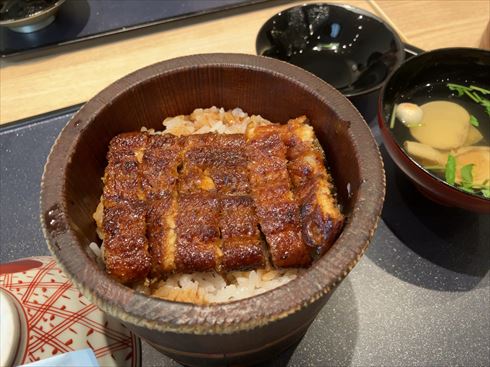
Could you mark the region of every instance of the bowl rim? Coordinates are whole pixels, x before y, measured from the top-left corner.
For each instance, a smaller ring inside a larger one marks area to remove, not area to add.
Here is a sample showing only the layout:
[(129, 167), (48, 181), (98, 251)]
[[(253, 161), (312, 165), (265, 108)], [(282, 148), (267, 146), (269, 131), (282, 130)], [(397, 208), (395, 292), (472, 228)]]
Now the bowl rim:
[[(216, 53), (185, 56), (160, 62), (138, 70), (109, 85), (86, 103), (72, 118), (62, 130), (52, 147), (45, 166), (42, 178), (40, 203), (42, 228), (48, 247), (65, 273), (87, 298), (111, 315), (136, 326), (158, 331), (197, 334), (226, 334), (253, 329), (284, 318), (304, 308), (329, 293), (352, 269), (362, 256), (376, 229), (385, 195), (385, 178), (382, 159), (372, 133), (357, 110), (340, 92), (312, 74), (296, 66), (271, 58), (244, 54)], [(81, 244), (69, 222), (63, 202), (65, 190), (64, 177), (76, 145), (76, 138), (114, 98), (139, 85), (169, 74), (204, 68), (241, 68), (271, 75), (288, 81), (307, 91), (320, 101), (328, 105), (337, 116), (348, 125), (348, 131), (352, 138), (361, 180), (357, 197), (354, 201), (352, 213), (347, 219), (344, 229), (330, 250), (301, 276), (284, 285), (259, 295), (241, 300), (221, 304), (199, 305), (167, 301), (147, 296), (117, 282), (96, 266), (88, 254), (88, 245)], [(330, 95), (328, 100), (323, 96)]]
[[(490, 56), (490, 51), (478, 48), (464, 47), (450, 47), (446, 48), (441, 48), (428, 51), (422, 53), (414, 56), (407, 60), (391, 74), (390, 74), (382, 88), (378, 100), (378, 123), (380, 130), (385, 133), (382, 134), (383, 140), (389, 139), (392, 144), (395, 148), (398, 154), (400, 154), (408, 160), (411, 164), (411, 170), (417, 170), (423, 174), (427, 180), (431, 180), (441, 185), (454, 194), (480, 203), (482, 205), (488, 205), (490, 211), (490, 200), (464, 191), (456, 187), (449, 184), (445, 181), (429, 172), (406, 152), (397, 141), (394, 137), (384, 117), (385, 93), (391, 80), (402, 70), (412, 63), (440, 53), (449, 52), (459, 53), (470, 52), (485, 53)], [(394, 160), (397, 166), (399, 166), (397, 160)]]
[(388, 29), (388, 31), (392, 34), (399, 49), (402, 54), (402, 58), (397, 58), (397, 60), (391, 71), (387, 75), (384, 80), (376, 85), (362, 91), (346, 93), (340, 92), (346, 97), (350, 98), (365, 95), (380, 90), (386, 83), (390, 75), (400, 67), (405, 62), (404, 48), (404, 44), (394, 28), (377, 15), (366, 10), (349, 4), (338, 4), (319, 2), (312, 3), (304, 3), (287, 8), (278, 12), (266, 20), (258, 31), (255, 41), (255, 51), (258, 56), (263, 56), (258, 54), (258, 42), (260, 35), (264, 33), (264, 28), (275, 18), (281, 14), (292, 10), (298, 8), (314, 6), (326, 6), (343, 9), (353, 13), (354, 14), (362, 15), (368, 17), (377, 21)]

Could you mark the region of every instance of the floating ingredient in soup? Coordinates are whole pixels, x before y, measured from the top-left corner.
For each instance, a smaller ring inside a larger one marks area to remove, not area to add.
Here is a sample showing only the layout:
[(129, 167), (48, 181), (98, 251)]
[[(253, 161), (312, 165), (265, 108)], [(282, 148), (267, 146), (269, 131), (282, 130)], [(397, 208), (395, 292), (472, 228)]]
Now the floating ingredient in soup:
[[(490, 95), (490, 90), (475, 86), (471, 85), (469, 87), (457, 84), (452, 83), (448, 83), (447, 86), (450, 90), (457, 92), (459, 97), (465, 95), (472, 99), (474, 102), (478, 103), (484, 107), (487, 113), (490, 117), (490, 100), (482, 95)], [(473, 123), (477, 120), (473, 117), (474, 118)], [(473, 126), (478, 126), (478, 123)]]
[(472, 181), (471, 179), (472, 186), (480, 186), (490, 182), (490, 147), (484, 146), (474, 146), (472, 147), (467, 147), (461, 148), (457, 151), (455, 156), (456, 162), (455, 183), (462, 185), (465, 182), (462, 171), (463, 166), (472, 165)]
[[(414, 160), (430, 173), (460, 190), (490, 199), (490, 118), (490, 99), (490, 90), (476, 86), (465, 86), (458, 84), (435, 83), (428, 84), (424, 87), (404, 96), (406, 100), (394, 105), (390, 121), (390, 127), (399, 143)], [(413, 111), (417, 111), (417, 106), (422, 112), (421, 120), (411, 120)], [(410, 124), (418, 122), (416, 126)], [(396, 124), (397, 120), (402, 124)]]
[(452, 185), (456, 184), (455, 183), (456, 161), (454, 156), (450, 154), (449, 153), (445, 169), (445, 179), (448, 184)]
[[(457, 187), (463, 191), (473, 194), (478, 193), (486, 198), (490, 198), (490, 153), (490, 148), (486, 147), (473, 147), (471, 150), (472, 154), (476, 149), (474, 148), (484, 148), (486, 149), (481, 149), (479, 157), (468, 157), (467, 152), (459, 153), (459, 163), (457, 163), (457, 158), (450, 154), (445, 167), (445, 178), (446, 182)], [(470, 163), (464, 164), (469, 160), (478, 162), (478, 164)], [(476, 174), (474, 175), (473, 171), (476, 166)]]
[(446, 163), (448, 158), (448, 153), (444, 153), (432, 147), (418, 142), (411, 141), (407, 141), (404, 143), (404, 147), (408, 154), (417, 159), (421, 163), (425, 166), (439, 166), (443, 167)]
[(423, 116), (419, 126), (409, 128), (411, 135), (419, 142), (430, 146), (437, 149), (445, 150), (456, 149), (464, 145), (467, 138), (470, 126), (470, 115), (465, 109), (456, 103), (445, 101), (433, 101), (419, 106), (423, 112)]
[(470, 126), (466, 140), (464, 144), (464, 146), (468, 146), (473, 145), (479, 142), (483, 139), (483, 136), (479, 130), (474, 126)]
[(471, 115), (470, 116), (470, 121), (469, 121), (472, 126), (477, 127), (479, 126), (479, 121), (475, 116)]
[(395, 113), (397, 118), (407, 127), (414, 127), (420, 125), (423, 117), (423, 110), (417, 105), (413, 103), (409, 103), (405, 102), (400, 104), (396, 107)]

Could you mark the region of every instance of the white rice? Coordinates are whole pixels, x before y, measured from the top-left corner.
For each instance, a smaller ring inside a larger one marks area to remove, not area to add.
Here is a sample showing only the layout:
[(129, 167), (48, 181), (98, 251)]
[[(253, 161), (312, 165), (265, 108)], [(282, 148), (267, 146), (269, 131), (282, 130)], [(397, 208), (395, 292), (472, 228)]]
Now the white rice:
[(246, 298), (260, 294), (272, 289), (280, 286), (296, 278), (299, 271), (298, 269), (278, 270), (259, 269), (255, 270), (242, 272), (231, 272), (224, 276), (214, 272), (207, 272), (187, 274), (176, 274), (172, 275), (165, 280), (159, 281), (153, 288), (152, 295), (161, 298), (174, 301), (189, 302), (201, 304), (212, 303), (222, 303)]
[[(259, 270), (230, 272), (223, 276), (214, 271), (210, 272), (201, 272), (189, 274), (173, 274), (162, 280), (147, 280), (143, 283), (136, 286), (135, 289), (152, 296), (173, 301), (188, 302), (197, 304), (222, 303), (251, 297), (283, 285), (296, 278), (302, 270), (298, 269), (257, 269)], [(213, 107), (205, 109), (196, 109), (189, 115), (181, 115), (167, 118), (162, 122), (166, 130), (158, 131), (144, 127), (140, 130), (152, 134), (163, 134), (170, 133), (177, 136), (214, 132), (224, 134), (245, 133), (247, 126), (251, 123), (256, 126), (271, 124), (271, 122), (258, 115), (250, 116), (239, 108), (226, 111), (222, 108)], [(102, 262), (104, 261), (103, 244), (100, 249), (97, 244), (91, 243), (89, 247)], [(100, 207), (94, 215), (99, 226), (102, 222), (101, 209)], [(101, 231), (98, 231), (99, 237), (103, 239)]]
[(213, 132), (223, 134), (244, 134), (249, 123), (253, 123), (257, 126), (271, 124), (271, 122), (263, 118), (259, 115), (254, 115), (250, 116), (239, 108), (226, 111), (222, 108), (218, 108), (214, 106), (206, 109), (200, 108), (196, 109), (189, 115), (182, 115), (166, 118), (163, 122), (165, 130), (159, 132), (142, 126), (141, 131), (145, 131), (151, 134), (161, 134), (170, 133), (177, 136), (182, 136), (194, 134), (201, 134)]

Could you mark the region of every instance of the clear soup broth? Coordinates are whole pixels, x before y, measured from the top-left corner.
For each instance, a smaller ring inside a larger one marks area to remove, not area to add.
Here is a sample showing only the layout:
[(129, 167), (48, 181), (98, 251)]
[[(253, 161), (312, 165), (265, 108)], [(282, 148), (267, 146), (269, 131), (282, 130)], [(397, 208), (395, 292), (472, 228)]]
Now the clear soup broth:
[(389, 121), (390, 128), (397, 142), (414, 161), (438, 178), (463, 191), (490, 199), (490, 84), (475, 83), (467, 80), (457, 82), (449, 81), (426, 84), (407, 93), (399, 96), (391, 113)]

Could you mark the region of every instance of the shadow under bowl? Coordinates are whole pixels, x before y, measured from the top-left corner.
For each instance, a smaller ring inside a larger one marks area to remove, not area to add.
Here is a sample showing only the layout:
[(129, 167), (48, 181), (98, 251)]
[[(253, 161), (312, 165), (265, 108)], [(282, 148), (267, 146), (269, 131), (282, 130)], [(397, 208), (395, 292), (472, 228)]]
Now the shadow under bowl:
[[(405, 101), (424, 86), (451, 83), (480, 85), (490, 83), (490, 51), (468, 48), (445, 48), (424, 53), (408, 60), (390, 76), (380, 95), (378, 109), (378, 121), (386, 150), (399, 168), (414, 182), (421, 193), (433, 201), (443, 205), (483, 213), (490, 213), (490, 200), (460, 190), (427, 171), (418, 163), (408, 155), (397, 140), (394, 134), (401, 134), (397, 129), (407, 129), (399, 124), (395, 125), (395, 129), (390, 129), (389, 124), (394, 104)], [(434, 99), (447, 99), (439, 97), (435, 94)], [(446, 97), (451, 94), (448, 88)], [(433, 97), (428, 96), (427, 100)], [(488, 135), (486, 139), (490, 139)]]
[[(115, 82), (86, 103), (64, 128), (57, 139), (48, 158), (41, 186), (41, 219), (48, 246), (64, 270), (81, 292), (106, 312), (122, 321), (129, 328), (160, 351), (182, 363), (196, 366), (258, 363), (275, 356), (300, 339), (334, 289), (360, 259), (373, 235), (378, 221), (384, 197), (385, 186), (384, 173), (378, 148), (366, 124), (355, 109), (338, 91), (304, 70), (277, 60), (250, 55), (228, 54), (207, 54), (190, 56), (161, 62), (139, 70)], [(325, 151), (338, 192), (339, 201), (347, 218), (343, 231), (331, 249), (301, 276), (285, 285), (255, 297), (227, 303), (203, 306), (169, 301), (149, 297), (115, 281), (98, 266), (88, 245), (97, 239), (92, 215), (99, 201), (109, 141), (119, 133), (138, 130), (143, 126), (161, 130), (163, 117), (189, 113), (198, 107), (207, 107), (214, 105), (229, 109), (239, 107), (251, 114), (259, 114), (270, 120), (283, 122), (303, 114), (307, 115)]]
[(405, 56), (403, 44), (394, 30), (379, 18), (364, 10), (348, 5), (336, 5), (320, 3), (297, 6), (284, 10), (270, 18), (261, 28), (256, 38), (256, 50), (257, 54), (283, 60), (303, 68), (311, 72), (330, 84), (351, 100), (368, 122), (376, 116), (376, 107), (380, 89), (389, 74), (403, 62)]

